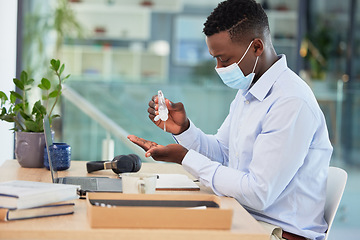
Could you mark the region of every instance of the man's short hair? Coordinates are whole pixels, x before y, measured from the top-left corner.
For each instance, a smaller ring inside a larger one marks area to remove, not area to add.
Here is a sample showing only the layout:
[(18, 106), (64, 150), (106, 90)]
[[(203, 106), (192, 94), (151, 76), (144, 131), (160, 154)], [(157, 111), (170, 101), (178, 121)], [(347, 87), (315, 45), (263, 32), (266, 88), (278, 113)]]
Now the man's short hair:
[(214, 34), (218, 33), (222, 31), (228, 31), (230, 35), (231, 41), (240, 41), (244, 39), (249, 40), (247, 39), (252, 38), (261, 37), (270, 33), (268, 19), (266, 14), (264, 10), (261, 5), (253, 0), (229, 0), (219, 3), (218, 5), (208, 17), (204, 25), (203, 31), (206, 36), (210, 36)]

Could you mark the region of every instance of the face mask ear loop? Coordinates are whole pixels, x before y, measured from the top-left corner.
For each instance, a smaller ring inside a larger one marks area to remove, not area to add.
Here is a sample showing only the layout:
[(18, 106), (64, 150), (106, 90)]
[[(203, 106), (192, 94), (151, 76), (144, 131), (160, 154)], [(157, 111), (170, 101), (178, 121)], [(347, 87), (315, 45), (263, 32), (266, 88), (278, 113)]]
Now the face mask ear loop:
[(256, 61), (254, 67), (252, 71), (252, 73), (254, 73), (255, 69), (256, 68), (259, 57), (260, 56), (257, 56)]
[(237, 64), (239, 64), (243, 59), (246, 55), (246, 54), (250, 48), (253, 42), (252, 40), (245, 52), (241, 59), (239, 60)]

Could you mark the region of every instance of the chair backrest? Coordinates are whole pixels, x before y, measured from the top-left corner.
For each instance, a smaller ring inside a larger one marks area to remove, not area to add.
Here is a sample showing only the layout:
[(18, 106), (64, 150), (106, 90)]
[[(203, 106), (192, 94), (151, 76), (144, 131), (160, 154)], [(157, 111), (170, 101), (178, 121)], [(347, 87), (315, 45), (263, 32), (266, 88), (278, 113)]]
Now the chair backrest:
[(328, 229), (325, 238), (325, 240), (327, 239), (334, 219), (339, 205), (344, 191), (347, 179), (347, 173), (343, 169), (336, 167), (330, 167), (329, 170), (327, 184), (326, 196), (325, 209), (325, 219), (328, 224)]

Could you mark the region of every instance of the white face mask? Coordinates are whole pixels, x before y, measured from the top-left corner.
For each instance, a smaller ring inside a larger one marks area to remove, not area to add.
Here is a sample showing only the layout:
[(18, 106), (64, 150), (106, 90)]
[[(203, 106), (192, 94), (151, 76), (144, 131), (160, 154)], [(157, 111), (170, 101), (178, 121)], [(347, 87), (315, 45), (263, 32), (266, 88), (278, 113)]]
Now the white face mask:
[(247, 90), (251, 84), (253, 80), (255, 75), (254, 71), (256, 67), (258, 61), (259, 55), (256, 59), (256, 61), (253, 70), (249, 75), (245, 76), (242, 71), (239, 67), (238, 65), (243, 59), (250, 48), (253, 42), (253, 40), (249, 45), (244, 54), (239, 61), (240, 62), (234, 63), (226, 67), (220, 68), (215, 67), (215, 69), (222, 80), (226, 85), (232, 88), (236, 89), (240, 89)]

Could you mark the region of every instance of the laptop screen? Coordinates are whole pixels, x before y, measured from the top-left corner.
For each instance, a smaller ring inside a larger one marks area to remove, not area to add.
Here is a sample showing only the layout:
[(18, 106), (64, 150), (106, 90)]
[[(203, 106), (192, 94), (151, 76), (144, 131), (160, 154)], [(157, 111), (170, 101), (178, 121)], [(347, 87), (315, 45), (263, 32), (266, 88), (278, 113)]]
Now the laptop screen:
[(49, 147), (53, 145), (52, 136), (48, 115), (47, 114), (44, 118), (43, 124), (45, 139), (46, 146), (49, 163), (49, 166), (53, 183), (57, 183), (58, 179), (58, 177), (55, 164), (56, 164), (53, 160), (51, 156)]

